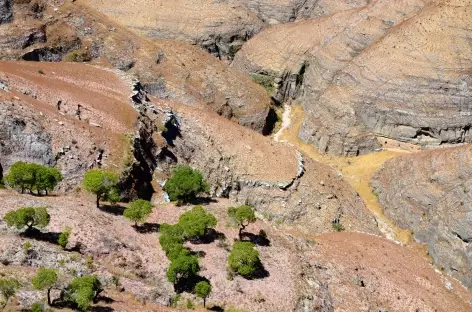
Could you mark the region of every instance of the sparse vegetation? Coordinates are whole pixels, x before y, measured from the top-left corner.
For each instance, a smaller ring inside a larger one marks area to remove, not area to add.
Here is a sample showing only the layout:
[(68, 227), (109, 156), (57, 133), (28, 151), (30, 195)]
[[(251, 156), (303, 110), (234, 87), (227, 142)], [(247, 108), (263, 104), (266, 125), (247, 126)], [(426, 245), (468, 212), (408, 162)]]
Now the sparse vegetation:
[(231, 222), (239, 227), (239, 239), (242, 240), (242, 232), (250, 223), (254, 223), (256, 220), (256, 218), (253, 207), (246, 205), (241, 205), (243, 206), (234, 207), (230, 207), (228, 210), (228, 215)]
[(56, 168), (48, 167), (36, 164), (30, 164), (22, 162), (17, 162), (11, 166), (9, 173), (5, 178), (5, 180), (11, 188), (17, 189), (23, 193), (28, 190), (31, 193), (36, 190), (37, 195), (48, 194), (48, 192), (52, 191), (63, 178), (62, 174)]
[(31, 312), (43, 312), (44, 310), (43, 305), (40, 303), (36, 303), (32, 304), (31, 308)]
[(87, 191), (91, 193), (96, 195), (96, 207), (99, 208), (100, 200), (107, 200), (111, 202), (115, 202), (119, 201), (119, 192), (116, 186), (118, 182), (118, 176), (111, 172), (103, 170), (97, 169), (91, 169), (86, 172), (84, 177), (83, 186)]
[(8, 212), (4, 218), (7, 225), (11, 227), (15, 227), (20, 230), (26, 227), (31, 230), (33, 227), (42, 228), (46, 227), (49, 223), (50, 217), (45, 207), (25, 207), (17, 210)]
[(196, 284), (194, 290), (196, 296), (202, 298), (204, 302), (204, 307), (206, 307), (206, 300), (210, 294), (212, 289), (211, 285), (207, 282), (205, 281), (201, 281)]
[(259, 252), (254, 248), (254, 244), (250, 242), (241, 242), (239, 241), (234, 244), (231, 252), (228, 259), (229, 267), (233, 272), (245, 277), (253, 277), (256, 271), (260, 268), (261, 264), (259, 257)]
[(173, 170), (172, 177), (168, 180), (164, 186), (164, 190), (168, 193), (170, 200), (175, 201), (181, 201), (187, 203), (191, 201), (196, 199), (199, 194), (203, 193), (207, 193), (209, 190), (209, 184), (205, 181), (201, 172), (190, 167), (185, 165), (180, 165)]
[(251, 74), (251, 79), (256, 83), (260, 85), (270, 94), (272, 94), (275, 90), (275, 82), (274, 77), (262, 74)]
[(89, 51), (85, 49), (77, 49), (79, 50), (74, 50), (68, 53), (63, 57), (63, 61), (70, 62), (87, 62), (91, 61), (92, 58)]
[(8, 278), (4, 278), (0, 279), (0, 293), (3, 297), (3, 301), (0, 301), (0, 307), (2, 311), (5, 308), (8, 303), (10, 298), (13, 297), (20, 286), (20, 284), (16, 279)]
[(48, 305), (51, 305), (51, 300), (50, 293), (52, 288), (53, 288), (57, 281), (58, 276), (57, 275), (56, 271), (52, 269), (41, 268), (37, 275), (32, 279), (32, 283), (34, 288), (38, 290), (47, 290), (47, 295)]
[(135, 222), (135, 226), (137, 226), (138, 222), (142, 223), (146, 221), (147, 218), (152, 211), (152, 204), (148, 201), (142, 199), (138, 199), (138, 200), (133, 201), (130, 203), (128, 208), (124, 210), (124, 217), (128, 218), (130, 220)]
[(32, 245), (30, 241), (26, 241), (23, 245), (23, 248), (25, 252), (28, 252), (30, 249)]

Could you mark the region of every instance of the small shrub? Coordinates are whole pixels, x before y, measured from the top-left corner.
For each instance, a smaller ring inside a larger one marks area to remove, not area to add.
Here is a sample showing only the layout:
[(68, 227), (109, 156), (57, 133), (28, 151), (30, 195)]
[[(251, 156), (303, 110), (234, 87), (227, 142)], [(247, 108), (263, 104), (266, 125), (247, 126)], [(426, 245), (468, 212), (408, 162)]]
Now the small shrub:
[(31, 308), (31, 312), (43, 312), (44, 310), (43, 305), (40, 303), (36, 303), (32, 304)]
[(68, 53), (63, 57), (63, 61), (70, 62), (87, 62), (91, 61), (92, 58), (88, 50), (84, 50), (80, 49), (81, 50), (74, 50)]
[(30, 249), (32, 245), (31, 242), (27, 241), (23, 244), (23, 248), (25, 252), (28, 252)]
[(85, 260), (85, 264), (86, 266), (89, 270), (93, 270), (94, 268), (93, 257), (91, 256), (87, 256)]
[(194, 309), (194, 305), (191, 299), (187, 299), (186, 306), (188, 309)]
[(170, 306), (174, 308), (176, 308), (177, 307), (180, 300), (181, 296), (180, 294), (175, 294), (171, 296), (170, 301)]
[(209, 187), (208, 183), (204, 179), (202, 173), (197, 170), (192, 169), (190, 166), (180, 165), (173, 170), (172, 177), (168, 180), (164, 186), (164, 190), (168, 193), (170, 200), (175, 201), (179, 201), (188, 202), (194, 200), (199, 194), (203, 193), (207, 193), (209, 191)]
[(114, 275), (115, 276), (112, 276), (111, 282), (115, 287), (116, 288), (120, 286), (121, 285), (120, 280), (118, 276)]
[(39, 72), (38, 73), (42, 75), (45, 75), (45, 72), (41, 69), (37, 71)]
[(71, 229), (68, 227), (63, 230), (63, 231), (59, 236), (58, 240), (58, 244), (64, 249), (66, 249), (69, 239), (71, 233)]
[(260, 85), (270, 94), (272, 94), (275, 90), (275, 85), (274, 87), (275, 81), (274, 77), (268, 76), (269, 75), (257, 74), (251, 74), (251, 79), (256, 83)]
[(345, 229), (341, 223), (340, 220), (336, 219), (338, 220), (333, 221), (332, 224), (333, 231), (337, 232), (341, 232), (345, 230)]

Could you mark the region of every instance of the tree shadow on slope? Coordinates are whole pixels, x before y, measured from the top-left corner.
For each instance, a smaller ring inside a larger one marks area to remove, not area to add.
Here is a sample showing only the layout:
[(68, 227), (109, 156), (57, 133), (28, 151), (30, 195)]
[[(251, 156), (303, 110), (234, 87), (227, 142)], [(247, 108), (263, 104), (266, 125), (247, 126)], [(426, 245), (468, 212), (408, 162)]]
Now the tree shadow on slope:
[(147, 222), (140, 225), (133, 225), (133, 227), (136, 231), (137, 232), (143, 234), (155, 233), (159, 232), (160, 226), (158, 223), (147, 223)]
[(179, 294), (184, 292), (193, 293), (196, 284), (202, 281), (205, 281), (209, 283), (211, 282), (206, 278), (198, 275), (187, 279), (180, 280), (177, 284), (174, 285), (174, 291)]
[(195, 245), (204, 244), (208, 244), (212, 243), (216, 240), (225, 240), (226, 238), (225, 234), (214, 229), (210, 228), (209, 230), (208, 228), (206, 235), (195, 239), (190, 240), (191, 243)]
[(39, 230), (35, 228), (30, 228), (32, 229), (28, 229), (19, 235), (22, 237), (32, 239), (39, 241), (47, 242), (49, 243), (58, 245), (58, 240), (61, 233), (59, 232), (42, 232)]
[(242, 241), (249, 241), (254, 244), (260, 246), (264, 246), (266, 247), (271, 245), (271, 241), (269, 240), (265, 234), (266, 233), (261, 232), (258, 234), (257, 235), (252, 233), (246, 232), (242, 232), (241, 235)]
[(112, 204), (108, 205), (100, 205), (99, 210), (100, 210), (107, 213), (118, 216), (122, 216), (126, 208), (120, 205), (116, 204), (112, 205)]

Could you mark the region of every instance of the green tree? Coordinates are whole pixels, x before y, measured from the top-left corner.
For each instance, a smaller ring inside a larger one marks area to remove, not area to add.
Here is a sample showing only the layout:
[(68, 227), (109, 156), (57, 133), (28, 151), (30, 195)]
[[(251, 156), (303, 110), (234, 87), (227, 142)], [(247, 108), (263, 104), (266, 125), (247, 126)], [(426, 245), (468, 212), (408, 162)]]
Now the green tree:
[(194, 240), (202, 237), (206, 235), (209, 228), (216, 226), (217, 220), (212, 214), (208, 212), (201, 206), (196, 206), (190, 210), (184, 213), (179, 217), (179, 224), (182, 228), (186, 239)]
[(229, 266), (232, 271), (241, 275), (245, 277), (250, 277), (260, 268), (261, 264), (259, 257), (259, 252), (254, 248), (254, 244), (250, 242), (243, 242), (239, 241), (234, 244), (231, 252), (228, 259)]
[(51, 301), (50, 292), (51, 290), (54, 286), (57, 281), (58, 276), (57, 275), (56, 271), (52, 269), (41, 268), (37, 275), (33, 277), (32, 282), (34, 288), (38, 290), (47, 290), (47, 295), (48, 305), (51, 305)]
[(168, 281), (174, 284), (174, 285), (185, 279), (193, 278), (198, 273), (200, 269), (197, 256), (187, 255), (181, 254), (176, 258), (172, 260), (167, 272), (167, 277)]
[(67, 226), (59, 236), (58, 240), (58, 244), (64, 249), (65, 249), (68, 243), (71, 232), (71, 229), (68, 227)]
[(34, 184), (34, 179), (33, 172), (27, 164), (23, 162), (15, 162), (11, 167), (8, 174), (5, 178), (5, 180), (11, 188), (17, 188), (21, 190), (21, 193), (24, 193), (26, 189), (31, 191), (33, 182)]
[(246, 205), (241, 205), (243, 206), (231, 207), (228, 209), (228, 213), (229, 219), (239, 227), (239, 239), (242, 240), (242, 232), (250, 223), (254, 223), (256, 220), (256, 218), (253, 207)]
[(35, 303), (31, 305), (31, 312), (43, 312), (44, 310), (43, 305), (40, 303)]
[(170, 200), (175, 201), (179, 201), (188, 202), (194, 200), (199, 194), (203, 193), (207, 193), (209, 190), (209, 185), (204, 179), (202, 173), (197, 170), (192, 169), (190, 166), (182, 165), (178, 165), (173, 171), (172, 177), (166, 182), (164, 186), (164, 190), (168, 193)]
[(204, 307), (206, 307), (206, 300), (209, 295), (210, 295), (212, 289), (211, 284), (205, 281), (201, 281), (196, 284), (194, 290), (196, 296), (202, 298), (204, 302)]
[(75, 302), (80, 310), (85, 311), (90, 307), (92, 301), (97, 298), (99, 294), (103, 291), (102, 284), (96, 276), (91, 275), (89, 276), (77, 277), (73, 279), (71, 283), (65, 288), (61, 294), (61, 299), (65, 301), (70, 301)]
[(36, 169), (36, 176), (34, 188), (36, 189), (39, 195), (43, 190), (46, 195), (56, 187), (58, 183), (62, 181), (63, 177), (61, 173), (58, 169), (51, 167), (38, 166)]
[(160, 234), (159, 240), (160, 244), (166, 255), (170, 260), (177, 258), (181, 254), (189, 254), (188, 250), (183, 246), (184, 239), (183, 236), (183, 230), (179, 224), (172, 225), (166, 224), (162, 224), (160, 227), (161, 236)]
[(43, 191), (47, 195), (49, 191), (52, 191), (63, 178), (63, 177), (59, 170), (55, 168), (42, 166), (34, 163), (30, 164), (22, 162), (17, 162), (10, 167), (9, 174), (4, 178), (10, 187), (20, 189), (22, 194), (26, 190), (32, 193), (35, 190), (39, 196)]
[(130, 203), (128, 208), (124, 210), (124, 216), (132, 221), (134, 221), (136, 227), (138, 222), (145, 222), (147, 218), (152, 211), (152, 204), (148, 201), (142, 199), (138, 199), (138, 200), (133, 201)]
[(118, 182), (118, 176), (111, 172), (98, 169), (91, 169), (86, 172), (84, 178), (83, 185), (86, 190), (91, 193), (96, 195), (96, 205), (98, 209), (100, 200), (109, 200), (117, 202), (116, 196), (118, 192), (116, 186)]
[(4, 218), (8, 226), (12, 227), (16, 227), (18, 229), (22, 229), (26, 226), (28, 230), (34, 227), (40, 228), (44, 228), (48, 225), (50, 220), (50, 216), (47, 212), (46, 207), (24, 207), (13, 211), (11, 211), (6, 214)]
[(20, 286), (20, 284), (16, 279), (6, 278), (2, 278), (4, 279), (0, 279), (0, 293), (5, 301), (2, 304), (0, 301), (1, 309), (3, 310), (6, 306), (7, 305), (10, 298), (14, 296), (17, 290)]

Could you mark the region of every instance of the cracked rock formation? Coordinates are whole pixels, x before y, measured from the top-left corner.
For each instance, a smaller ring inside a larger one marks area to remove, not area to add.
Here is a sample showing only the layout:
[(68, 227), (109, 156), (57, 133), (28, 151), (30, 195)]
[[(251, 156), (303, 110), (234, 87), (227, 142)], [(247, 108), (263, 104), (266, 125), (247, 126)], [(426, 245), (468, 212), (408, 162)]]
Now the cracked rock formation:
[(12, 5), (12, 1), (10, 0), (0, 0), (0, 24), (2, 24), (10, 22), (13, 18)]
[(399, 226), (412, 231), (416, 240), (427, 245), (429, 253), (435, 264), (460, 281), (468, 288), (472, 289), (472, 217), (472, 147), (467, 145), (462, 147), (440, 149), (432, 151), (421, 152), (396, 158), (387, 162), (374, 178), (372, 183), (385, 210), (385, 214)]
[(374, 137), (386, 137), (430, 147), (439, 145), (472, 141), (472, 135), (470, 131), (472, 108), (470, 104), (472, 96), (470, 89), (471, 79), (469, 73), (472, 67), (470, 40), (472, 33), (468, 26), (472, 18), (471, 1), (452, 0), (434, 1), (405, 0), (396, 2), (379, 0), (357, 9), (338, 12), (330, 16), (272, 27), (251, 39), (234, 58), (233, 67), (248, 73), (261, 73), (274, 78), (274, 83), (278, 88), (277, 99), (282, 102), (297, 98), (308, 114), (300, 131), (300, 138), (315, 145), (322, 152), (352, 156), (373, 151), (379, 146)]

